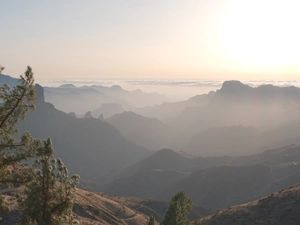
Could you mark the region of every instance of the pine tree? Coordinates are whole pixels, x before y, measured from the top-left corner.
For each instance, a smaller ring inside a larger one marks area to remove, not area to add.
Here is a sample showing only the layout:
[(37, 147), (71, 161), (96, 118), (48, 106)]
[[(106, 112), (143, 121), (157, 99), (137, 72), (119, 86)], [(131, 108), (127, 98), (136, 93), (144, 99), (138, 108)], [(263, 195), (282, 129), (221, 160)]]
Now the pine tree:
[(149, 220), (147, 224), (148, 225), (155, 225), (155, 220), (153, 216), (150, 216)]
[(34, 176), (31, 182), (26, 185), (24, 193), (26, 197), (19, 200), (20, 207), (23, 209), (22, 219), (19, 223), (23, 225), (32, 224), (55, 225), (68, 224), (72, 223), (71, 214), (76, 192), (76, 187), (79, 182), (79, 175), (74, 175), (70, 178), (69, 178), (67, 169), (61, 159), (55, 159), (53, 156), (53, 149), (50, 138), (40, 143), (40, 146), (37, 150), (36, 159), (33, 165), (34, 171)]
[(190, 223), (188, 219), (187, 220), (187, 216), (190, 211), (192, 207), (192, 202), (190, 198), (182, 191), (180, 192), (179, 192), (173, 196), (172, 197), (168, 208), (163, 221), (161, 225), (189, 225)]
[[(79, 182), (79, 176), (75, 175), (69, 178), (67, 169), (61, 160), (53, 158), (53, 150), (50, 138), (42, 142), (41, 140), (35, 139), (26, 131), (19, 140), (14, 138), (18, 131), (17, 126), (18, 121), (24, 120), (28, 111), (35, 108), (35, 102), (34, 81), (32, 69), (28, 66), (24, 76), (20, 76), (18, 84), (12, 88), (5, 84), (0, 84), (0, 188), (9, 187), (12, 185), (19, 185), (26, 184), (24, 193), (19, 196), (18, 200), (23, 211), (23, 215), (20, 223), (28, 225), (57, 224), (75, 224), (71, 216), (72, 208), (75, 197), (76, 186)], [(6, 207), (0, 192), (0, 216), (5, 211)], [(33, 166), (29, 167), (22, 164), (25, 160), (35, 158)], [(0, 76), (5, 67), (0, 67)]]
[[(34, 87), (34, 81), (32, 69), (28, 66), (24, 76), (21, 75), (18, 84), (12, 88), (5, 84), (0, 84), (0, 188), (10, 185), (22, 184), (29, 180), (28, 176), (30, 173), (28, 167), (22, 167), (20, 162), (33, 156), (35, 151), (36, 141), (28, 132), (24, 133), (19, 141), (13, 137), (18, 131), (16, 124), (20, 120), (24, 120), (28, 110), (34, 109), (35, 96)], [(0, 194), (0, 216), (6, 208), (1, 195)], [(0, 76), (5, 67), (0, 67)]]

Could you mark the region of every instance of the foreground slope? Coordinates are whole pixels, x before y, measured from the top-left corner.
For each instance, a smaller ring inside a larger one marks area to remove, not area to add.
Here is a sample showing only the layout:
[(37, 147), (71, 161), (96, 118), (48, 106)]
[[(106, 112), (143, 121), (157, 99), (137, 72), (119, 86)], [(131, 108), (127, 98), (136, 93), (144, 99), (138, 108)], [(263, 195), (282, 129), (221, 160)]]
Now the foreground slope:
[[(97, 193), (79, 189), (77, 189), (76, 201), (73, 208), (73, 214), (74, 218), (81, 222), (79, 224), (92, 225), (135, 225), (146, 224), (148, 221), (150, 216), (154, 216), (157, 222), (161, 222), (168, 207), (168, 202), (142, 198), (123, 197), (106, 195), (102, 193)], [(8, 205), (9, 211), (4, 214), (3, 220), (0, 224), (7, 225), (16, 224), (20, 215), (18, 209), (17, 210), (16, 194), (20, 194), (20, 189), (3, 193), (5, 201)], [(198, 219), (212, 214), (212, 211), (194, 205), (190, 214), (188, 215), (190, 220)]]
[(268, 225), (296, 225), (300, 224), (300, 185), (298, 185), (272, 194), (259, 200), (248, 203), (241, 205), (234, 206), (224, 210), (219, 211), (212, 215), (193, 222), (194, 225), (242, 225), (247, 224)]
[[(102, 196), (95, 193), (90, 192), (82, 190), (77, 190), (77, 199), (74, 205), (73, 210), (73, 214), (74, 218), (80, 222), (80, 224), (93, 225), (126, 225), (128, 224), (133, 225), (146, 224), (148, 217), (147, 215), (138, 212), (111, 199), (107, 196)], [(16, 199), (14, 196), (14, 192), (10, 194), (5, 196), (5, 200), (8, 204), (9, 212), (5, 213), (3, 217), (1, 224), (6, 225), (16, 224), (19, 218), (19, 213), (17, 208)]]

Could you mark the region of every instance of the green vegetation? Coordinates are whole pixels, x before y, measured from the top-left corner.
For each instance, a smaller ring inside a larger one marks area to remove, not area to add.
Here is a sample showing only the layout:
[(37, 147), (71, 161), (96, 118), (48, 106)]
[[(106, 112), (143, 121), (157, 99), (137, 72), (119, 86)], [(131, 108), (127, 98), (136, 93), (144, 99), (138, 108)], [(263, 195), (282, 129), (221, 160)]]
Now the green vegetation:
[(162, 225), (189, 225), (190, 223), (188, 219), (187, 218), (188, 213), (191, 211), (192, 207), (192, 202), (190, 198), (182, 191), (180, 192), (179, 192), (173, 196), (172, 197), (167, 211), (163, 220)]
[[(0, 86), (0, 151), (0, 180), (1, 184), (6, 183), (21, 183), (26, 182), (27, 178), (25, 169), (17, 169), (13, 167), (20, 162), (33, 156), (35, 151), (36, 142), (29, 133), (24, 133), (20, 139), (20, 141), (15, 140), (13, 135), (17, 134), (18, 130), (16, 125), (19, 120), (24, 120), (27, 110), (34, 109), (35, 105), (34, 106), (35, 95), (33, 85), (34, 82), (32, 70), (29, 66), (25, 72), (25, 76), (22, 75), (18, 85), (12, 89), (7, 85)], [(0, 75), (4, 68), (1, 66)]]
[[(25, 191), (18, 197), (19, 205), (22, 210), (22, 218), (19, 224), (70, 224), (72, 221), (71, 213), (75, 195), (76, 187), (79, 182), (79, 176), (75, 175), (70, 178), (68, 176), (68, 171), (61, 160), (53, 157), (53, 149), (50, 138), (42, 142), (41, 140), (35, 139), (26, 131), (18, 141), (15, 136), (18, 132), (17, 125), (18, 121), (24, 120), (28, 111), (35, 108), (35, 97), (33, 71), (28, 66), (24, 76), (20, 76), (19, 84), (12, 88), (5, 84), (0, 87), (0, 188), (9, 188), (13, 186), (25, 185)], [(4, 213), (6, 206), (2, 196), (0, 196), (0, 213)], [(29, 167), (23, 164), (29, 159), (34, 159), (34, 163)], [(4, 68), (0, 67), (0, 75)]]
[(147, 224), (148, 225), (155, 225), (155, 220), (153, 216), (150, 216), (149, 220)]
[[(24, 133), (20, 139), (20, 141), (18, 141), (13, 137), (18, 131), (16, 124), (20, 120), (25, 119), (26, 112), (31, 109), (34, 109), (34, 103), (35, 95), (33, 85), (34, 82), (32, 70), (29, 66), (25, 72), (25, 76), (20, 76), (19, 84), (12, 89), (6, 84), (0, 87), (0, 187), (8, 187), (8, 185), (14, 184), (15, 185), (25, 183), (29, 177), (28, 168), (24, 168), (20, 167), (20, 162), (34, 155), (35, 147), (35, 141), (29, 133)], [(3, 200), (2, 196), (0, 196), (0, 213), (2, 214), (6, 210), (6, 206)], [(0, 66), (0, 75), (4, 68)]]
[(73, 175), (70, 179), (68, 176), (68, 170), (60, 159), (55, 159), (53, 156), (53, 150), (50, 138), (49, 138), (41, 143), (40, 146), (37, 150), (36, 159), (33, 165), (34, 171), (34, 178), (26, 185), (25, 192), (26, 198), (20, 200), (20, 206), (24, 209), (20, 225), (21, 224), (27, 225), (25, 224), (37, 222), (37, 224), (70, 224), (72, 221), (71, 213), (73, 204), (75, 197), (75, 189), (79, 182), (79, 175)]

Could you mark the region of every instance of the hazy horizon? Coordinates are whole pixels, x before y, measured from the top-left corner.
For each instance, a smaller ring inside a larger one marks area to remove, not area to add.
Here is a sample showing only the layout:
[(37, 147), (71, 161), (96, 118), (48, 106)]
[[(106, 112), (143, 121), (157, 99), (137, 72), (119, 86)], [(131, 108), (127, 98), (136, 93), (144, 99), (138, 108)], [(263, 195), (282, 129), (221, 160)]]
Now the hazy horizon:
[[(183, 100), (187, 99), (196, 95), (207, 94), (211, 91), (215, 91), (221, 88), (223, 83), (228, 80), (220, 79), (152, 79), (144, 79), (99, 79), (98, 80), (92, 79), (57, 79), (49, 80), (45, 79), (43, 80), (38, 79), (36, 82), (43, 86), (52, 87), (58, 87), (64, 84), (72, 84), (78, 87), (85, 86), (100, 85), (110, 87), (114, 85), (118, 85), (126, 90), (133, 91), (139, 89), (144, 92), (149, 93), (156, 92), (165, 95), (175, 101), (178, 100)], [(272, 85), (282, 87), (291, 86), (300, 87), (300, 80), (265, 80), (261, 79), (253, 80), (247, 80), (238, 80), (243, 83), (252, 87), (256, 87), (262, 85)]]

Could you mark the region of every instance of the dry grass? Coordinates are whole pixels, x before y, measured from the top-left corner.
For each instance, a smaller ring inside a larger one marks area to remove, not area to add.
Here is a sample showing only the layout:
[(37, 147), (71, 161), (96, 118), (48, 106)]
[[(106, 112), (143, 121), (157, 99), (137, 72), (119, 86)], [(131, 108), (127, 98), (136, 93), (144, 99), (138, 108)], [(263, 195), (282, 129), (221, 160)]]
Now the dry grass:
[(197, 221), (194, 221), (194, 225), (242, 225), (252, 224), (261, 225), (300, 225), (300, 185), (298, 185), (272, 194), (262, 199), (245, 204), (234, 206), (224, 210), (219, 210), (214, 214), (201, 219)]
[[(123, 200), (118, 202), (115, 200), (119, 197), (113, 197), (83, 190), (78, 189), (76, 202), (73, 208), (73, 215), (75, 219), (79, 220), (81, 225), (139, 225), (148, 223), (149, 216), (146, 215), (134, 209), (140, 206), (135, 202), (130, 202), (130, 198), (122, 198)], [(4, 193), (4, 197), (9, 209), (7, 213), (3, 216), (3, 220), (0, 224), (3, 225), (11, 225), (16, 224), (18, 220), (20, 215), (18, 210), (15, 196), (20, 190), (16, 190), (10, 192)], [(123, 204), (122, 201), (125, 203), (127, 204)]]

